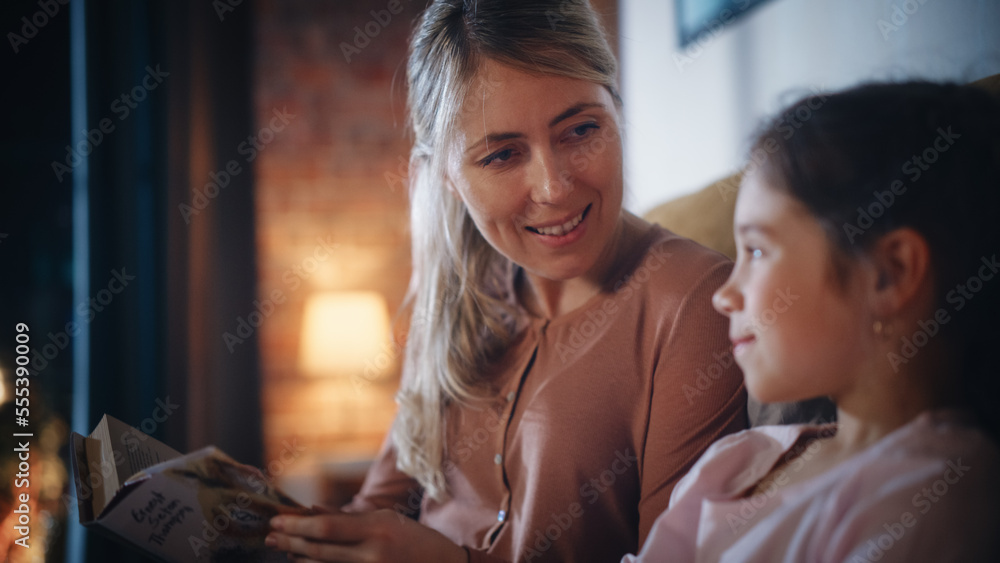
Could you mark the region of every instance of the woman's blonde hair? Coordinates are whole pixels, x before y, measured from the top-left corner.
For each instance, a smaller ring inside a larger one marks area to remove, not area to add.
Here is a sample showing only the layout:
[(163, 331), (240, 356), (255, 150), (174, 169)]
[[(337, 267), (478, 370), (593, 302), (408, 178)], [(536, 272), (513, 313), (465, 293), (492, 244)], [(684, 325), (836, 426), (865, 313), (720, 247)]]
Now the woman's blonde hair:
[(398, 469), (418, 479), (426, 494), (439, 501), (448, 495), (443, 467), (447, 456), (445, 410), (450, 401), (469, 403), (484, 394), (489, 384), (481, 374), (504, 352), (514, 334), (515, 316), (510, 304), (513, 266), (480, 235), (463, 202), (449, 193), (445, 183), (445, 163), (456, 118), (466, 100), (477, 100), (499, 85), (490, 83), (477, 72), (487, 59), (530, 73), (581, 79), (604, 85), (620, 106), (616, 85), (617, 65), (596, 16), (586, 0), (534, 1), (488, 0), (441, 0), (432, 2), (421, 17), (411, 40), (407, 70), (409, 121), (414, 136), (410, 162), (411, 229), (413, 270), (408, 298), (413, 308), (404, 364), (404, 376), (397, 398), (399, 409), (390, 434), (396, 449)]

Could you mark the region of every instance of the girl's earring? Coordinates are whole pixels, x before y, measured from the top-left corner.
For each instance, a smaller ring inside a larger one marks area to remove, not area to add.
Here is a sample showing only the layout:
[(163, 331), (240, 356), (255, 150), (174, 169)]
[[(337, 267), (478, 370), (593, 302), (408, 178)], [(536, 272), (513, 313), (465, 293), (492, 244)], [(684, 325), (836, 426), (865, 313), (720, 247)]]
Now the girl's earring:
[(886, 342), (889, 340), (892, 334), (891, 325), (888, 321), (876, 320), (873, 324), (873, 332), (881, 341)]

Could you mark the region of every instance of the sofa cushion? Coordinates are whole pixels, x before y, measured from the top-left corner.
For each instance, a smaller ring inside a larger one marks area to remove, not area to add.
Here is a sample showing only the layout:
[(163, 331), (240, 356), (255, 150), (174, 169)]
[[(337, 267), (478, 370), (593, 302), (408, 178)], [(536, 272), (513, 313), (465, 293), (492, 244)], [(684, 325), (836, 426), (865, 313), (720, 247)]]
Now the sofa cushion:
[(658, 224), (678, 234), (735, 259), (736, 251), (733, 229), (733, 217), (736, 199), (742, 174), (738, 172), (714, 183), (698, 191), (661, 204), (646, 213), (644, 217), (647, 221)]

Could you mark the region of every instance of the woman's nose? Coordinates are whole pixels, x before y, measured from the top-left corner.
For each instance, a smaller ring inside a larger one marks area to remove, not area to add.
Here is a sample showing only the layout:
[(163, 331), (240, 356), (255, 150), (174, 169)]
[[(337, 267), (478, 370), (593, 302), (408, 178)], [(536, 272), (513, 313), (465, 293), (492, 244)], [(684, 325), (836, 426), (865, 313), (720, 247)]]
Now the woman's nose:
[(573, 180), (568, 168), (561, 165), (560, 160), (552, 150), (536, 151), (536, 158), (532, 159), (530, 176), (532, 200), (536, 203), (543, 204), (559, 203), (573, 190)]

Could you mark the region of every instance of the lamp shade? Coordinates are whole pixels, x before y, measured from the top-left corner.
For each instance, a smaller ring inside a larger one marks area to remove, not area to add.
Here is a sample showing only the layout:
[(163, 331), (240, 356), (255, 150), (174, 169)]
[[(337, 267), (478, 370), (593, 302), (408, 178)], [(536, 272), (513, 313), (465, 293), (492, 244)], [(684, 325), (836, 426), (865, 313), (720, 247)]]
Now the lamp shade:
[(308, 298), (304, 313), (300, 343), (299, 366), (305, 374), (320, 377), (349, 377), (360, 372), (381, 353), (390, 336), (390, 323), (385, 299), (379, 293), (368, 291), (316, 293)]

